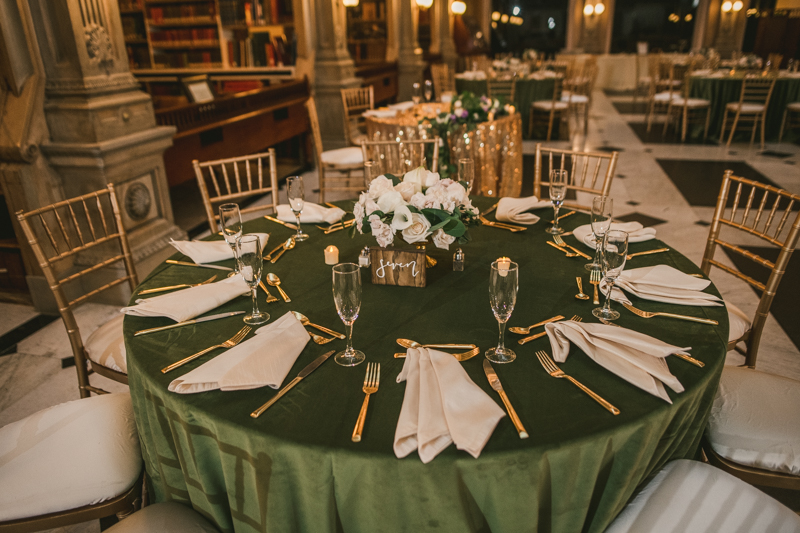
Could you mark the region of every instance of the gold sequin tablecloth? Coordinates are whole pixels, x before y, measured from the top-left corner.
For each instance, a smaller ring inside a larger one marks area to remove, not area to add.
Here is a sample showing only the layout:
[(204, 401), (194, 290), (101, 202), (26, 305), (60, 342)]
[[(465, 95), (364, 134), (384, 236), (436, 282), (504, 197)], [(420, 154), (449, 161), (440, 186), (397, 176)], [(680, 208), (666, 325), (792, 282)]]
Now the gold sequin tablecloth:
[[(518, 112), (514, 114), (478, 124), (471, 132), (464, 125), (446, 140), (450, 155), (450, 162), (455, 165), (460, 158), (471, 158), (475, 163), (475, 178), (471, 193), (492, 197), (519, 197), (522, 186), (522, 120)], [(432, 116), (449, 108), (449, 104), (422, 104), (409, 111), (399, 113), (394, 117), (388, 118), (370, 117), (366, 118), (367, 134), (371, 140), (408, 140), (433, 138), (429, 125), (419, 125), (419, 120), (425, 116)]]

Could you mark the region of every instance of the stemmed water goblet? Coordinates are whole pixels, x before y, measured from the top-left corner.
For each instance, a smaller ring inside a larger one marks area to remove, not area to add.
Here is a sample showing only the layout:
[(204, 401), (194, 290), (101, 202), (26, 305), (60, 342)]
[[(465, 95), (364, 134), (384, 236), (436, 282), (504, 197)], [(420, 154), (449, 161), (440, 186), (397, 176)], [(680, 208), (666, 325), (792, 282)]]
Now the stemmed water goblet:
[(295, 215), (297, 223), (297, 232), (294, 237), (295, 241), (303, 241), (309, 238), (309, 235), (303, 233), (301, 229), (300, 216), (304, 206), (304, 189), (303, 178), (300, 176), (292, 176), (287, 178), (287, 194), (289, 203), (292, 210)]
[(334, 359), (336, 363), (342, 366), (353, 366), (357, 365), (365, 360), (365, 354), (359, 350), (355, 350), (352, 345), (352, 336), (353, 324), (359, 314), (361, 303), (361, 279), (359, 266), (353, 263), (341, 263), (332, 268), (332, 286), (334, 302), (338, 313), (347, 330), (347, 344), (346, 349), (336, 354)]
[(595, 241), (595, 255), (592, 262), (584, 265), (586, 270), (590, 271), (597, 270), (602, 270), (601, 259), (601, 246), (604, 235), (609, 229), (612, 221), (613, 203), (613, 199), (606, 196), (598, 196), (593, 198), (591, 217), (591, 227)]
[(220, 224), (223, 236), (227, 244), (231, 247), (234, 258), (234, 272), (239, 273), (239, 267), (237, 247), (237, 243), (242, 235), (243, 229), (240, 211), (238, 204), (234, 203), (227, 203), (220, 205), (219, 210)]
[(369, 189), (371, 182), (376, 178), (382, 174), (381, 165), (380, 161), (370, 160), (364, 161), (364, 175), (365, 185), (367, 189)]
[(433, 85), (431, 80), (425, 80), (424, 83), (424, 94), (426, 102), (430, 102), (432, 101), (433, 91)]
[(267, 313), (259, 311), (257, 304), (257, 289), (262, 273), (262, 245), (258, 235), (248, 235), (241, 236), (237, 244), (238, 254), (239, 272), (251, 290), (252, 298), (252, 313), (244, 317), (244, 323), (251, 325), (257, 325), (262, 324), (268, 321), (271, 316)]
[(549, 233), (556, 235), (564, 233), (564, 229), (559, 226), (558, 221), (558, 214), (561, 206), (566, 195), (568, 180), (568, 171), (557, 169), (550, 172), (549, 195), (554, 208), (554, 215), (553, 226), (544, 230)]
[(416, 82), (412, 84), (412, 101), (414, 105), (418, 105), (420, 103), (421, 99), (421, 91), (420, 84)]
[(471, 193), (472, 186), (474, 179), (474, 160), (467, 158), (458, 159), (458, 177), (459, 181), (465, 183), (467, 194)]
[(515, 360), (516, 354), (504, 345), (505, 326), (511, 315), (515, 306), (518, 287), (518, 265), (507, 258), (502, 258), (492, 263), (489, 281), (490, 304), (494, 315), (498, 322), (499, 328), (499, 338), (497, 347), (491, 348), (484, 354), (489, 361), (496, 363), (508, 363)]
[(608, 230), (604, 236), (602, 245), (601, 258), (602, 269), (607, 288), (606, 300), (604, 306), (596, 308), (592, 312), (595, 317), (607, 320), (614, 320), (620, 317), (618, 312), (610, 308), (611, 295), (615, 280), (620, 276), (624, 268), (628, 251), (628, 233), (620, 230)]

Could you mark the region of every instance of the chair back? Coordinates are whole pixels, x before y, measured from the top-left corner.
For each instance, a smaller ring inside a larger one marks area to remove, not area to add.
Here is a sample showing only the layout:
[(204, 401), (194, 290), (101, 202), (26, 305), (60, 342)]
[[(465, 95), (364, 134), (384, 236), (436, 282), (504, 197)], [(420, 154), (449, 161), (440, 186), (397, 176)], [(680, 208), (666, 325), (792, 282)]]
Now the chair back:
[[(534, 196), (542, 198), (542, 186), (549, 186), (549, 178), (551, 170), (569, 170), (569, 180), (567, 189), (580, 193), (586, 193), (592, 196), (605, 196), (609, 194), (618, 158), (618, 152), (604, 153), (583, 152), (542, 147), (541, 143), (537, 143), (535, 155), (534, 184)], [(591, 200), (586, 204), (579, 203), (580, 197), (575, 201), (566, 200), (563, 205), (572, 208), (591, 211)], [(547, 176), (546, 180), (543, 175)]]
[[(259, 195), (270, 195), (271, 203), (240, 209), (240, 213), (244, 214), (264, 210), (270, 210), (277, 213), (278, 193), (275, 154), (274, 148), (267, 152), (246, 156), (202, 162), (193, 159), (193, 165), (212, 234), (217, 233), (219, 216), (213, 204), (234, 202)], [(269, 175), (265, 175), (265, 166)]]
[(318, 115), (314, 98), (310, 96), (306, 103), (309, 119), (309, 123), (312, 134), (312, 142), (318, 167), (321, 166), (321, 155), (323, 151), (323, 145), (322, 141)]
[(435, 63), (430, 66), (435, 98), (435, 99), (440, 100), (442, 92), (451, 92), (455, 93), (456, 89), (454, 74), (447, 63)]
[(571, 72), (573, 65), (573, 60), (549, 60), (542, 63), (542, 69), (547, 70), (552, 70), (564, 76), (568, 76)]
[(503, 98), (504, 102), (510, 104), (514, 103), (516, 83), (516, 76), (509, 78), (487, 78), (487, 90), (489, 98)]
[(359, 127), (365, 120), (362, 115), (365, 111), (374, 109), (374, 87), (371, 85), (367, 87), (348, 88), (340, 90), (343, 104), (345, 137), (348, 143), (352, 145), (357, 145), (360, 140)]
[[(707, 276), (713, 266), (733, 275), (759, 290), (762, 294), (750, 331), (743, 338), (732, 341), (728, 348), (732, 350), (739, 341), (747, 342), (746, 366), (755, 367), (760, 340), (767, 317), (777, 289), (800, 236), (800, 211), (793, 215), (793, 210), (800, 208), (800, 195), (792, 194), (784, 190), (733, 175), (733, 171), (727, 170), (724, 175), (701, 266)], [(739, 255), (768, 269), (770, 273), (765, 284), (714, 258), (717, 247), (723, 248), (725, 252)], [(723, 227), (732, 229), (728, 233), (732, 236), (754, 236), (774, 247), (780, 248), (777, 260), (773, 262), (722, 237), (720, 232)]]
[(740, 95), (740, 104), (744, 103), (759, 104), (764, 105), (765, 110), (768, 106), (777, 77), (774, 75), (748, 74), (744, 78)]
[(400, 176), (409, 171), (420, 166), (427, 168), (427, 164), (430, 160), (430, 172), (437, 172), (439, 149), (440, 138), (426, 139), (399, 141), (362, 141), (362, 154), (365, 161), (380, 161), (383, 173), (390, 173)]
[[(68, 335), (75, 360), (81, 397), (88, 397), (91, 392), (100, 393), (106, 392), (90, 385), (87, 368), (87, 358), (74, 310), (88, 300), (115, 287), (127, 283), (131, 292), (139, 284), (113, 184), (108, 184), (106, 189), (58, 202), (26, 213), (22, 211), (17, 212), (17, 219), (53, 293)], [(92, 362), (93, 369), (120, 382), (127, 383), (126, 375), (98, 365)], [(117, 274), (121, 264), (125, 272), (122, 277)], [(115, 278), (103, 284), (111, 275)]]

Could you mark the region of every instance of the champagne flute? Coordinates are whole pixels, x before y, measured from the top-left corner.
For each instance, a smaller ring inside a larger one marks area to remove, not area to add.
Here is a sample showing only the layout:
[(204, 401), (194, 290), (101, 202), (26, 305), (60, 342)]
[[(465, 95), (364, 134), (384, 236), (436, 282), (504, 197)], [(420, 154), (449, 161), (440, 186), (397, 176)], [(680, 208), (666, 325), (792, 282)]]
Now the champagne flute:
[(628, 233), (620, 230), (608, 230), (605, 234), (603, 240), (601, 257), (602, 269), (607, 287), (607, 291), (605, 304), (602, 308), (598, 307), (593, 310), (593, 315), (598, 318), (609, 320), (614, 320), (620, 317), (618, 312), (610, 308), (611, 294), (615, 281), (623, 271), (625, 265), (628, 248)]
[(222, 229), (223, 236), (228, 245), (231, 247), (234, 258), (234, 272), (239, 273), (239, 266), (237, 244), (243, 233), (243, 229), (239, 206), (235, 203), (227, 203), (220, 205), (219, 210), (220, 225)]
[(271, 316), (267, 313), (259, 311), (257, 303), (257, 289), (262, 273), (262, 246), (258, 235), (252, 235), (248, 234), (241, 237), (237, 243), (238, 253), (239, 271), (245, 281), (250, 288), (252, 296), (252, 313), (244, 317), (244, 323), (251, 325), (257, 325), (262, 324), (268, 321)]
[(554, 217), (553, 226), (544, 231), (554, 235), (564, 233), (564, 229), (558, 225), (558, 213), (565, 197), (568, 181), (568, 171), (558, 169), (550, 171), (549, 195), (554, 208)]
[(467, 158), (458, 159), (458, 180), (464, 183), (468, 195), (471, 191), (474, 178), (474, 160)]
[(380, 161), (370, 160), (364, 161), (364, 173), (365, 185), (367, 189), (369, 189), (371, 182), (376, 178), (382, 174)]
[(300, 176), (292, 176), (287, 178), (287, 194), (289, 203), (292, 210), (296, 217), (297, 227), (297, 233), (294, 237), (295, 241), (303, 241), (309, 238), (309, 235), (303, 233), (301, 229), (300, 216), (304, 206), (304, 191), (303, 178)]
[(432, 101), (433, 91), (433, 85), (431, 80), (425, 80), (424, 83), (424, 94), (426, 102), (430, 102)]
[(484, 355), (488, 360), (495, 363), (508, 363), (515, 360), (516, 354), (504, 345), (505, 326), (511, 315), (515, 305), (518, 288), (518, 265), (504, 257), (492, 263), (491, 267), (489, 283), (490, 305), (499, 325), (499, 338), (497, 347), (489, 349)]
[(414, 105), (418, 105), (420, 103), (421, 99), (421, 93), (420, 84), (416, 82), (412, 84), (412, 100), (414, 104)]
[(353, 263), (342, 263), (334, 266), (332, 270), (333, 282), (333, 298), (338, 313), (347, 328), (347, 345), (346, 349), (336, 354), (334, 359), (336, 363), (342, 366), (355, 366), (365, 360), (365, 354), (358, 350), (354, 350), (352, 344), (352, 336), (353, 324), (359, 314), (361, 303), (361, 279), (359, 266)]
[(593, 198), (591, 217), (591, 227), (595, 240), (595, 245), (596, 249), (594, 258), (592, 262), (584, 265), (586, 270), (590, 271), (595, 270), (602, 270), (601, 259), (601, 245), (605, 234), (610, 227), (612, 219), (613, 203), (613, 199), (606, 196), (597, 196)]

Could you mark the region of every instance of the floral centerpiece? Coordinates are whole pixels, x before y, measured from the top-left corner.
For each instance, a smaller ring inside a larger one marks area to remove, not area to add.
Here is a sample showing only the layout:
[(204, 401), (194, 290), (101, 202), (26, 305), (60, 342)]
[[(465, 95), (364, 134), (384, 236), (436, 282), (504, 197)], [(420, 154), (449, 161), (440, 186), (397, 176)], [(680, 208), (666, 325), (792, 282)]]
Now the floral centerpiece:
[(479, 212), (473, 207), (463, 184), (449, 179), (440, 179), (439, 174), (428, 171), (421, 167), (404, 174), (402, 179), (388, 173), (372, 180), (368, 191), (362, 193), (354, 208), (355, 226), (359, 233), (371, 233), (382, 248), (391, 245), (398, 231), (404, 241), (410, 244), (421, 242), (431, 236), (436, 247), (446, 249), (456, 240), (461, 244), (469, 242), (468, 226), (477, 224)]

